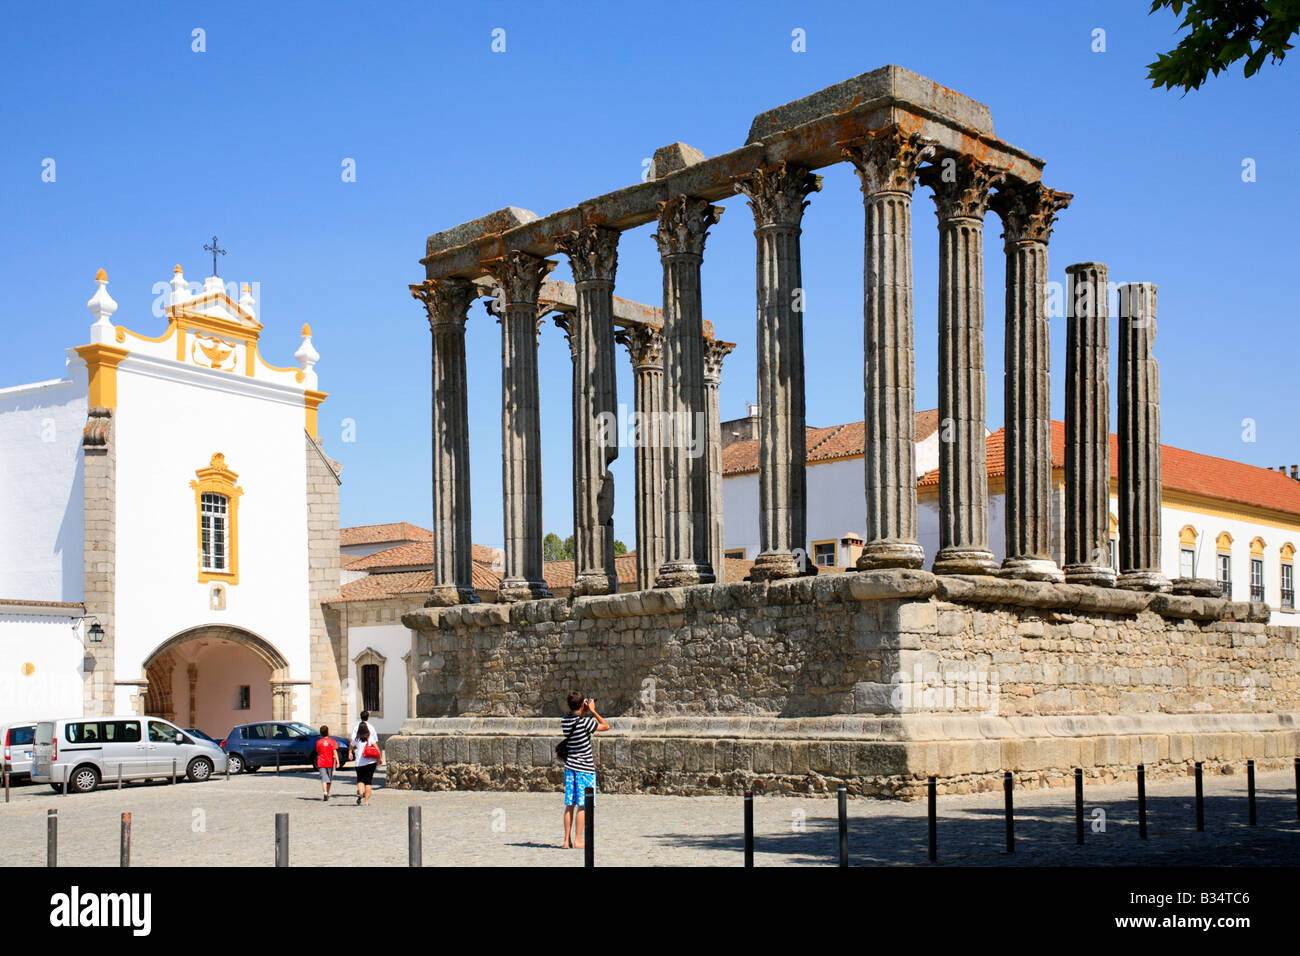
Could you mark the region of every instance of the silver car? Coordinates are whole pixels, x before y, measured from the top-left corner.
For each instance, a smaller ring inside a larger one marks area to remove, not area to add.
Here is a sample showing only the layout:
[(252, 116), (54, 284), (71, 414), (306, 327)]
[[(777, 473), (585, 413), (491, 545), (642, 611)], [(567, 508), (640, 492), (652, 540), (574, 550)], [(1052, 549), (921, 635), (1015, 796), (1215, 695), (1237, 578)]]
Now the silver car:
[(187, 734), (174, 724), (161, 718), (129, 715), (91, 718), (72, 718), (36, 722), (31, 778), (33, 782), (49, 784), (56, 792), (61, 792), (65, 783), (75, 792), (89, 793), (103, 782), (149, 779), (167, 779), (184, 776), (193, 781), (201, 781), (225, 770), (227, 757), (218, 746)]
[(35, 722), (21, 722), (0, 726), (0, 744), (3, 748), (3, 758), (5, 769), (11, 777), (29, 775), (31, 770), (35, 728)]

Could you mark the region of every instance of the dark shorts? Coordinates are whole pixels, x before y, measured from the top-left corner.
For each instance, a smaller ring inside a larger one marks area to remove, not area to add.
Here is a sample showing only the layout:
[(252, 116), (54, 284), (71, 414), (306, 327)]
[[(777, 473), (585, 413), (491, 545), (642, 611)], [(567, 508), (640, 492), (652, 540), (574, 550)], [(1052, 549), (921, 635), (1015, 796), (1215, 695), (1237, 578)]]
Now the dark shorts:
[(356, 766), (357, 782), (360, 784), (371, 785), (377, 765), (377, 763), (371, 763)]

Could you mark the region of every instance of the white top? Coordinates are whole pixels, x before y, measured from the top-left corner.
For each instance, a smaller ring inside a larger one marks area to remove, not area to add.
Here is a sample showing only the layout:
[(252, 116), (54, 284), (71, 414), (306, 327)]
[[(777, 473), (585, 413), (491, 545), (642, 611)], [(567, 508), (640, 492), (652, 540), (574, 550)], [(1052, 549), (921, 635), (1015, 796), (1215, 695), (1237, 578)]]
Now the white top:
[(362, 741), (358, 736), (352, 740), (350, 745), (355, 753), (356, 766), (363, 766), (378, 763), (377, 758), (367, 758), (362, 755), (366, 745), (372, 743), (378, 748), (378, 742), (372, 737), (366, 741)]

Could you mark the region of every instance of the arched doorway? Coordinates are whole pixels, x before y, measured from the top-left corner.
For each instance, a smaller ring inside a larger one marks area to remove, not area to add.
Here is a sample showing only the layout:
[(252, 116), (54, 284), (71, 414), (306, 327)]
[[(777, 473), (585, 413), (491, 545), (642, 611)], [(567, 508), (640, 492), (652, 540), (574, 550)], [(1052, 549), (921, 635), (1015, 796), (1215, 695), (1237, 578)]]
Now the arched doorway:
[(186, 727), (196, 727), (218, 740), (224, 738), (233, 726), (254, 721), (291, 718), (292, 700), (288, 661), (274, 646), (256, 634), (240, 628), (221, 625), (208, 625), (187, 629), (165, 640), (147, 659), (144, 667), (148, 685), (144, 699), (145, 714), (160, 716)]

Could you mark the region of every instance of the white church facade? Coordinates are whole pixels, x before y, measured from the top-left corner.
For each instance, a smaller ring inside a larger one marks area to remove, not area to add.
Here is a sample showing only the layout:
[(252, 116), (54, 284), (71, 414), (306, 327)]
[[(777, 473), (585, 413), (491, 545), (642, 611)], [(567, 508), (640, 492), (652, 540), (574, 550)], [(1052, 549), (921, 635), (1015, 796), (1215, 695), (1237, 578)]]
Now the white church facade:
[(257, 304), (246, 286), (237, 299), (218, 276), (192, 285), (177, 265), (166, 298), (164, 329), (113, 323), (116, 308), (102, 269), (88, 306), (93, 317), (88, 343), (68, 349), (62, 377), (0, 391), (0, 720), (149, 712), (216, 735), (258, 719), (292, 719), (337, 724), (348, 719), (345, 650), (331, 641), (322, 607), (339, 589), (338, 464), (327, 457), (317, 437), (316, 412), (326, 396), (319, 388), (309, 327), (291, 366), (272, 366), (260, 355)]

